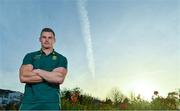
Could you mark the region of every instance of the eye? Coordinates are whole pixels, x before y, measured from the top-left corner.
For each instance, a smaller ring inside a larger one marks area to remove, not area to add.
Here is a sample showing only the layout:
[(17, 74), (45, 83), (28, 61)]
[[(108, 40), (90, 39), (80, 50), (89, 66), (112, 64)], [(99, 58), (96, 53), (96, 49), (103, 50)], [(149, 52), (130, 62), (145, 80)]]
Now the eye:
[(46, 36), (42, 36), (42, 38), (46, 38)]
[(47, 37), (50, 39), (52, 39), (52, 36)]

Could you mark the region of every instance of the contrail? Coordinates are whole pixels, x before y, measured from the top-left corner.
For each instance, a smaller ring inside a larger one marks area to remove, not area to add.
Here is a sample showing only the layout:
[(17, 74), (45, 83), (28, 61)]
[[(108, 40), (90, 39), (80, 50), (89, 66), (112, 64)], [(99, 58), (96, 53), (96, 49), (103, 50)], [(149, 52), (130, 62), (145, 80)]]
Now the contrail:
[(86, 1), (88, 0), (78, 0), (77, 4), (78, 6), (78, 10), (80, 15), (81, 25), (82, 30), (85, 43), (86, 47), (86, 54), (88, 62), (88, 66), (93, 78), (95, 77), (95, 66), (93, 54), (92, 42), (91, 38), (90, 27), (90, 23), (88, 17), (88, 13), (86, 9)]

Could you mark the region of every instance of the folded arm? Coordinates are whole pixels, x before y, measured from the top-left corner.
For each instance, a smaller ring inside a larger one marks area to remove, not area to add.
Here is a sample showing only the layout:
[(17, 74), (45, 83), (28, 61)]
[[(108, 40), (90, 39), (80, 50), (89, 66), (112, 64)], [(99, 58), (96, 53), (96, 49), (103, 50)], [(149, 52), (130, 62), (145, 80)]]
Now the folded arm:
[(66, 69), (62, 67), (57, 67), (59, 68), (56, 68), (52, 71), (51, 72), (40, 69), (37, 69), (33, 70), (33, 72), (40, 76), (48, 82), (52, 83), (61, 84), (62, 84), (64, 80), (67, 73), (67, 69)]
[(35, 83), (42, 82), (43, 81), (42, 77), (33, 72), (33, 66), (30, 64), (26, 65), (22, 65), (20, 68), (19, 72), (19, 76), (21, 83)]

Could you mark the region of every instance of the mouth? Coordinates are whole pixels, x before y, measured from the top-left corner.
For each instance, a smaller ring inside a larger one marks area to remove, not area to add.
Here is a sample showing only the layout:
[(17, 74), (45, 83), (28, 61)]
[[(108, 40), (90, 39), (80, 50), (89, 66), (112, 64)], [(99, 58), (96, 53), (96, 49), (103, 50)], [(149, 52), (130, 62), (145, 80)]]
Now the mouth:
[(47, 45), (50, 43), (46, 42), (43, 44)]

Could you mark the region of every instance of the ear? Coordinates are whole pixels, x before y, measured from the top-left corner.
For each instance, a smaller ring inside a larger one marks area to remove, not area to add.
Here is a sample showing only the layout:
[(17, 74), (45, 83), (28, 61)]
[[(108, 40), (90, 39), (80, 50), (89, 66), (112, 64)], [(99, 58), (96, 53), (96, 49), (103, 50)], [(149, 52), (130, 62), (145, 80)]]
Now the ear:
[(39, 37), (39, 42), (41, 42), (41, 37)]
[(56, 42), (56, 38), (54, 36), (54, 44)]

